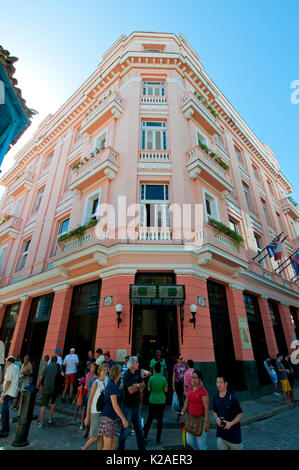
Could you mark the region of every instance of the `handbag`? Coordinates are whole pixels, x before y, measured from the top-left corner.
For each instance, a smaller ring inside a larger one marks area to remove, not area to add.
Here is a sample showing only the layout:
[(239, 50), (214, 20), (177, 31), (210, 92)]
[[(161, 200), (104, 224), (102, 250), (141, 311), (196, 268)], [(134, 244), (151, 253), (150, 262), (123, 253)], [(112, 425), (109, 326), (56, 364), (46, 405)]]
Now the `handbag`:
[(105, 387), (102, 392), (100, 394), (97, 400), (96, 407), (97, 412), (102, 412), (104, 408), (105, 402), (104, 391), (105, 393)]
[(191, 415), (188, 411), (187, 416), (185, 423), (185, 431), (189, 433), (196, 436), (201, 436), (201, 435), (203, 431), (203, 415), (199, 416), (197, 416)]
[(172, 409), (177, 411), (181, 409), (180, 408), (178, 397), (176, 392), (173, 392), (172, 403)]

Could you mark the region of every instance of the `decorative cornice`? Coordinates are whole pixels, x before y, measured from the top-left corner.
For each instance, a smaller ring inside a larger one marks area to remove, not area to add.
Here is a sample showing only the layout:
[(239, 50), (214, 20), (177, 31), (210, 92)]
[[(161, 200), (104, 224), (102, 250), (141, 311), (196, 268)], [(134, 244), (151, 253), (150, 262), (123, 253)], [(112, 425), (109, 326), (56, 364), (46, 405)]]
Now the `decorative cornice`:
[(238, 284), (235, 284), (231, 283), (230, 285), (229, 283), (229, 288), (238, 290), (243, 292), (244, 291), (244, 287)]
[(53, 291), (56, 292), (60, 292), (66, 290), (67, 290), (72, 286), (68, 283), (63, 284), (59, 285), (58, 285), (52, 288)]
[(29, 298), (29, 296), (27, 295), (23, 295), (25, 296), (21, 296), (20, 299), (23, 303), (24, 302), (28, 300)]

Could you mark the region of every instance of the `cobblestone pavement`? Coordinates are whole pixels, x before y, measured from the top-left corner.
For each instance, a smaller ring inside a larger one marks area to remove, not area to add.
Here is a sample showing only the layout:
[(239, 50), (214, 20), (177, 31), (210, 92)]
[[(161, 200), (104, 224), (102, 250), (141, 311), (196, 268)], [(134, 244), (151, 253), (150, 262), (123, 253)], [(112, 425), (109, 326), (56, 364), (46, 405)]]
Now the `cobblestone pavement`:
[[(284, 412), (265, 420), (242, 426), (242, 433), (244, 449), (249, 450), (299, 450), (299, 441), (298, 437), (299, 429), (299, 406)], [(83, 431), (79, 429), (79, 425), (75, 426), (69, 424), (71, 417), (59, 413), (54, 416), (55, 422), (53, 425), (47, 425), (47, 420), (44, 428), (38, 428), (38, 420), (32, 422), (29, 435), (29, 445), (25, 447), (15, 448), (11, 446), (15, 435), (16, 424), (12, 422), (10, 435), (6, 438), (0, 439), (0, 450), (79, 450), (87, 440), (83, 436)], [(180, 426), (169, 428), (163, 430), (161, 446), (156, 446), (155, 441), (155, 435), (156, 429), (152, 428), (149, 435), (149, 440), (147, 448), (153, 450), (183, 450), (180, 432)], [(209, 450), (216, 450), (216, 444), (215, 429), (211, 429), (208, 435), (207, 446)], [(129, 434), (127, 441), (126, 450), (136, 450), (137, 448), (135, 435)], [(11, 410), (11, 416), (14, 417), (18, 415), (15, 410)], [(36, 406), (34, 411), (38, 416), (40, 407)], [(93, 445), (89, 450), (96, 450), (96, 445)], [(46, 411), (45, 419), (48, 416)]]

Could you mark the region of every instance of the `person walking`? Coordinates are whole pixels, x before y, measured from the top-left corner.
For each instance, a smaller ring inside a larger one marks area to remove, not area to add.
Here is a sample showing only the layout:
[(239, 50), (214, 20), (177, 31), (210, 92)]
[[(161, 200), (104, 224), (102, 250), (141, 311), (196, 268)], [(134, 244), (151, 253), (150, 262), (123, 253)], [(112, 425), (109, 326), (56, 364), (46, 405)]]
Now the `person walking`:
[(264, 362), (264, 366), (273, 384), (274, 391), (273, 395), (276, 396), (280, 396), (280, 395), (277, 390), (278, 382), (278, 378), (274, 367), (272, 363), (272, 360), (270, 356), (268, 356), (265, 360)]
[(31, 356), (27, 355), (24, 357), (24, 361), (20, 369), (20, 381), (19, 392), (17, 398), (17, 399), (13, 408), (15, 409), (19, 409), (19, 406), (21, 397), (21, 393), (25, 388), (28, 385), (32, 382), (33, 368), (31, 363), (30, 362), (30, 357)]
[(165, 407), (166, 399), (166, 394), (168, 391), (168, 385), (165, 377), (161, 375), (161, 365), (158, 361), (155, 366), (155, 375), (150, 377), (148, 384), (148, 390), (150, 394), (149, 401), (149, 412), (148, 417), (146, 423), (144, 427), (144, 439), (147, 440), (149, 431), (153, 420), (156, 414), (158, 423), (157, 422), (157, 427), (156, 442), (158, 446), (161, 442), (161, 438), (163, 423), (163, 416)]
[[(128, 369), (123, 378), (123, 390), (122, 411), (128, 423), (132, 421), (136, 434), (137, 442), (139, 450), (145, 450), (145, 445), (139, 406), (140, 402), (140, 392), (145, 388), (145, 384), (141, 376), (138, 359), (135, 355), (129, 358), (127, 365)], [(118, 446), (118, 450), (125, 450), (125, 443), (128, 435), (129, 427), (123, 426), (120, 433)]]
[(107, 374), (107, 368), (105, 365), (101, 365), (98, 370), (98, 374), (99, 378), (95, 379), (95, 380), (92, 386), (88, 402), (86, 417), (84, 421), (86, 428), (90, 427), (89, 428), (89, 438), (85, 445), (82, 448), (82, 450), (87, 450), (93, 443), (97, 442), (97, 446), (98, 450), (102, 450), (103, 444), (103, 438), (98, 436), (98, 432), (100, 424), (101, 410), (97, 410), (97, 403), (100, 396), (105, 391), (106, 383), (105, 378)]
[(217, 439), (217, 446), (218, 450), (240, 450), (243, 448), (241, 436), (241, 429), (240, 422), (243, 417), (243, 412), (236, 396), (231, 393), (228, 389), (228, 381), (223, 375), (219, 375), (216, 380), (216, 384), (218, 391), (213, 398), (213, 412), (217, 425), (216, 435)]
[(184, 374), (184, 400), (185, 400), (190, 390), (192, 389), (193, 385), (192, 377), (194, 370), (194, 361), (192, 360), (187, 360), (186, 367), (187, 365), (187, 369)]
[(50, 360), (50, 364), (44, 368), (42, 373), (38, 380), (37, 386), (38, 390), (43, 379), (43, 394), (41, 403), (40, 416), (39, 425), (38, 423), (39, 428), (44, 427), (44, 417), (45, 409), (50, 402), (50, 411), (49, 415), (48, 424), (54, 424), (53, 416), (55, 409), (56, 404), (57, 388), (57, 378), (59, 377), (60, 371), (59, 365), (57, 363), (57, 356), (52, 356)]
[(117, 445), (117, 437), (118, 431), (117, 418), (120, 418), (124, 429), (128, 428), (128, 422), (120, 408), (120, 393), (118, 385), (121, 375), (122, 369), (119, 364), (114, 364), (109, 371), (109, 381), (105, 389), (105, 402), (100, 421), (100, 425), (98, 435), (99, 438), (103, 438), (104, 444), (103, 450), (115, 450)]
[(291, 394), (292, 390), (288, 379), (288, 375), (287, 370), (282, 364), (283, 356), (281, 353), (277, 353), (277, 357), (275, 365), (279, 381), (280, 381), (281, 386), (285, 401), (286, 404), (293, 406), (293, 404), (291, 400)]
[(81, 419), (80, 430), (83, 430), (84, 426), (84, 421), (86, 413), (87, 406), (87, 402), (84, 398), (85, 378), (86, 377), (80, 377), (82, 378), (78, 379), (79, 383), (78, 390), (77, 388), (77, 393), (72, 403), (73, 405), (76, 404), (76, 406), (73, 420), (69, 423), (72, 424), (76, 425), (77, 423), (77, 419), (80, 408), (81, 408)]
[(94, 354), (92, 350), (91, 350), (89, 351), (88, 352), (88, 360), (86, 362), (85, 370), (85, 374), (87, 374), (90, 370), (90, 368), (91, 364), (96, 362), (96, 360), (94, 356)]
[(177, 359), (176, 357), (177, 362), (174, 366), (173, 368), (173, 372), (172, 383), (173, 393), (174, 391), (178, 394), (177, 395), (179, 401), (180, 409), (180, 412), (183, 407), (184, 403), (183, 395), (184, 397), (184, 374), (187, 370), (187, 366), (183, 359), (182, 355), (178, 355)]
[(185, 401), (182, 412), (182, 419), (185, 424), (186, 436), (186, 442), (193, 450), (206, 450), (207, 433), (209, 432), (209, 396), (207, 391), (203, 385), (203, 378), (201, 372), (195, 369), (192, 375), (193, 387), (189, 392)]
[(62, 402), (65, 403), (65, 395), (67, 391), (68, 387), (70, 387), (69, 394), (69, 402), (72, 403), (73, 387), (76, 382), (76, 378), (78, 370), (77, 368), (79, 364), (79, 359), (77, 355), (74, 348), (71, 348), (69, 353), (65, 358), (63, 362), (63, 366), (65, 366), (65, 385), (62, 396)]
[(299, 401), (295, 399), (294, 392), (293, 387), (294, 389), (294, 380), (295, 372), (292, 366), (292, 365), (289, 354), (287, 354), (282, 361), (282, 363), (286, 370), (288, 375), (288, 380), (291, 388), (291, 392), (289, 393), (290, 397), (290, 401), (291, 400), (293, 404), (295, 404)]
[(1, 416), (2, 424), (2, 429), (0, 433), (0, 438), (8, 436), (9, 430), (9, 409), (13, 399), (17, 397), (19, 390), (20, 372), (20, 368), (15, 364), (15, 360), (13, 356), (11, 356), (6, 359), (4, 380), (3, 385), (3, 391), (0, 397), (0, 404), (2, 404)]
[(38, 400), (42, 400), (44, 382), (44, 378), (43, 373), (47, 366), (48, 365), (50, 364), (50, 357), (49, 355), (45, 355), (44, 358), (43, 366), (42, 370), (41, 375), (38, 380), (39, 386), (39, 395)]

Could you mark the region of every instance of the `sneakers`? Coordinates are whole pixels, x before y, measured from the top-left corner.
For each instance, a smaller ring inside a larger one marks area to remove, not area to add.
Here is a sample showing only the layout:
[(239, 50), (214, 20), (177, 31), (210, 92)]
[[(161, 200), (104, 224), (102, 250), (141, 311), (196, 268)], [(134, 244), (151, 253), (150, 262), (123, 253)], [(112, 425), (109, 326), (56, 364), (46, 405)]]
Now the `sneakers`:
[(77, 425), (76, 421), (72, 420), (74, 421), (70, 421), (69, 424), (72, 425)]
[(276, 396), (280, 396), (280, 394), (276, 392), (274, 392), (273, 395)]
[(81, 424), (79, 429), (82, 430), (84, 429), (82, 425)]
[(54, 424), (54, 423), (53, 419), (49, 418), (48, 421), (49, 426), (50, 425)]
[(39, 428), (43, 428), (44, 426), (45, 425), (41, 422), (39, 422), (38, 425)]

